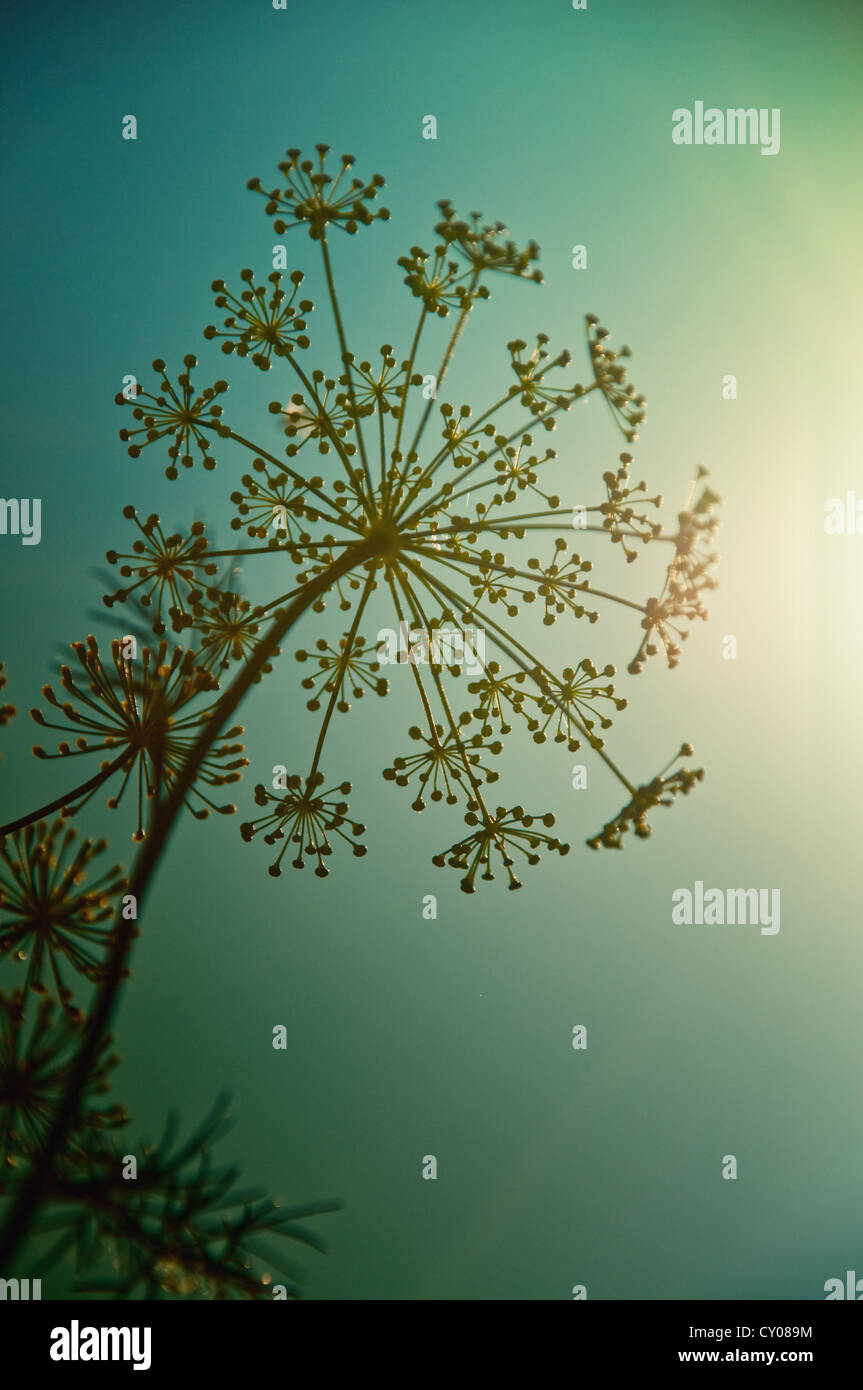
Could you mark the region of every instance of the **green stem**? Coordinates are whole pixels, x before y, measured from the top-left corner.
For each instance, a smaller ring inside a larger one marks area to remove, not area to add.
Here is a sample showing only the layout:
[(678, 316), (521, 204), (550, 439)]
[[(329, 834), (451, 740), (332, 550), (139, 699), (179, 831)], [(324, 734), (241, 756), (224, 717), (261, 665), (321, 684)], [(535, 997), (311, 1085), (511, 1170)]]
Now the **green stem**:
[[(480, 271), (474, 271), (468, 291), (468, 297), (460, 313), (442, 360), (436, 379), (436, 392), (440, 387), (473, 304), (473, 295), (480, 278)], [(412, 485), (404, 499), (400, 499), (396, 515), (397, 519), (401, 518), (417, 493), (429, 470), (424, 470), (419, 479)], [(434, 396), (428, 402), (415, 432), (409, 453), (416, 451), (434, 405)]]
[[(595, 387), (591, 385), (572, 401), (554, 407), (543, 414), (541, 420), (548, 420), (565, 411), (578, 401), (586, 398)], [(443, 493), (441, 489), (406, 519), (406, 526), (412, 524), (416, 516), (426, 513), (434, 508), (439, 499), (443, 498)], [(421, 479), (418, 479), (410, 496), (399, 513), (400, 518), (404, 515), (404, 510), (418, 490), (422, 480), (437, 468), (438, 464), (434, 459), (424, 471)], [(524, 424), (495, 446), (499, 454), (510, 444), (526, 432)], [(518, 396), (505, 397), (497, 406), (489, 408), (471, 428), (470, 434), (474, 434), (482, 420), (508, 401), (518, 400)], [(474, 472), (485, 465), (490, 459), (479, 459), (462, 471), (461, 480), (465, 480)], [(439, 461), (452, 447), (451, 441), (435, 458)]]
[[(263, 448), (232, 430), (226, 435), (235, 442), (246, 448), (261, 458), (267, 460), (288, 476), (292, 481), (303, 489), (329, 505), (331, 500), (323, 491), (311, 486), (307, 480), (281, 460)], [(322, 519), (336, 525), (347, 524), (341, 517), (334, 517), (324, 512), (320, 513)], [(199, 422), (206, 427), (217, 429), (217, 424), (203, 421)], [(360, 527), (354, 527), (358, 532)]]
[(333, 314), (348, 383), (348, 391), (355, 414), (354, 419), (358, 444), (368, 491), (368, 515), (372, 517), (374, 510), (374, 490), (362, 435), (353, 384), (353, 379), (346, 339), (338, 303), (325, 230), (320, 237), (325, 272)]
[[(410, 552), (439, 563), (446, 563), (470, 583), (470, 576), (457, 567), (457, 563), (479, 568), (481, 572), (492, 571), (509, 577), (525, 579), (534, 587), (542, 578), (547, 578), (540, 569), (533, 573), (516, 569), (512, 566), (496, 564), (491, 561), (481, 561), (473, 555), (462, 555), (457, 552), (447, 551), (437, 552), (412, 544)], [(647, 607), (617, 595), (591, 587), (588, 581), (571, 581), (563, 579), (560, 588), (571, 590), (565, 596), (571, 601), (576, 593), (581, 593), (589, 597), (599, 597), (628, 607), (644, 615)], [(517, 588), (515, 592), (526, 592)]]
[[(312, 786), (326, 737), (327, 731), (340, 693), (344, 686), (348, 666), (344, 664), (335, 682), (318, 737), (307, 785)], [(370, 572), (368, 576), (346, 639), (345, 651), (347, 661), (350, 657), (356, 633), (369, 597), (374, 587), (374, 573)]]
[(395, 438), (394, 451), (398, 452), (406, 413), (407, 395), (420, 339), (428, 311), (428, 306), (424, 302), (410, 351), (406, 375), (406, 389)]
[[(579, 716), (566, 708), (557, 697), (545, 677), (553, 675), (542, 663), (537, 661), (515, 638), (486, 614), (480, 614), (474, 603), (471, 608), (492, 633), (493, 641), (538, 687), (548, 699), (570, 716), (593, 750), (633, 797), (637, 790), (602, 748), (596, 746), (596, 739), (584, 725)], [(464, 608), (465, 604), (458, 594), (441, 581), (427, 573), (404, 556), (402, 561), (431, 592), (436, 591), (457, 608)], [(529, 665), (514, 651), (513, 646), (534, 663)]]
[[(288, 360), (291, 367), (295, 372), (319, 411), (319, 415), (325, 425), (327, 435), (342, 465), (351, 488), (356, 494), (361, 505), (362, 503), (362, 492), (357, 488), (349, 455), (345, 452), (338, 434), (334, 428), (318, 392), (297, 361), (295, 354), (291, 354)], [(359, 426), (357, 432), (359, 436)]]
[(70, 792), (48, 803), (37, 810), (14, 821), (0, 828), (0, 838), (43, 818), (55, 811), (61, 809), (85, 794), (95, 790), (112, 776), (114, 772), (120, 769), (130, 756), (130, 749), (126, 748), (118, 757), (85, 782)]
[[(346, 573), (371, 558), (375, 552), (375, 543), (368, 539), (342, 555), (329, 569), (312, 581), (281, 616), (277, 618), (251, 658), (213, 708), (213, 712), (165, 800), (155, 805), (150, 831), (139, 852), (127, 891), (136, 901), (138, 912), (187, 794), (208, 751), (284, 637), (311, 604)], [(7, 1222), (0, 1243), (0, 1268), (11, 1268), (14, 1255), (26, 1235), (75, 1115), (89, 1072), (114, 1015), (133, 942), (138, 930), (136, 920), (119, 920), (103, 979), (88, 1015), (81, 1047), (76, 1057), (66, 1091), (57, 1108), (51, 1130)]]

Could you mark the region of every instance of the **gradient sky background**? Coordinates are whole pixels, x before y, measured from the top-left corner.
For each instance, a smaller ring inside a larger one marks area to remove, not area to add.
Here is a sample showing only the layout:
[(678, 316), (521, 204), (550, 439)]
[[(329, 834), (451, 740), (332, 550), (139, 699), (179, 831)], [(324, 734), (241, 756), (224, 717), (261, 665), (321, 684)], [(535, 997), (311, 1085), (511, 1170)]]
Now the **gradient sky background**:
[[(121, 507), (159, 512), (170, 528), (200, 515), (224, 538), (239, 457), (168, 483), (154, 449), (128, 459), (113, 398), (128, 371), (148, 382), (150, 359), (199, 353), (199, 381), (229, 374), (231, 421), (272, 446), (278, 439), (266, 407), (283, 386), (203, 344), (213, 277), (270, 272), (273, 229), (245, 180), (275, 181), (285, 147), (326, 141), (386, 177), (391, 220), (337, 243), (336, 271), (350, 343), (362, 357), (389, 341), (405, 356), (415, 316), (396, 258), (431, 239), (438, 197), (507, 221), (516, 239), (541, 243), (544, 288), (501, 280), (472, 317), (447, 397), (483, 402), (508, 379), (507, 339), (545, 331), (588, 372), (582, 315), (593, 310), (634, 353), (631, 377), (650, 403), (634, 466), (676, 509), (698, 464), (723, 496), (721, 586), (676, 671), (624, 672), (638, 637), (626, 621), (552, 630), (559, 660), (616, 661), (629, 704), (608, 744), (633, 777), (649, 779), (687, 738), (708, 775), (690, 799), (653, 816), (654, 839), (595, 855), (582, 844), (622, 803), (616, 783), (593, 763), (587, 792), (570, 790), (571, 754), (523, 743), (508, 754), (500, 797), (554, 813), (573, 853), (528, 871), (519, 894), (497, 881), (470, 899), (429, 858), (461, 833), (455, 818), (408, 812), (412, 795), (384, 784), (379, 771), (405, 746), (412, 701), (364, 702), (337, 726), (325, 770), (354, 782), (353, 809), (369, 825), (367, 858), (336, 860), (330, 878), (266, 875), (267, 847), (240, 843), (237, 818), (180, 828), (152, 895), (116, 1032), (133, 1135), (155, 1135), (169, 1106), (193, 1124), (223, 1087), (233, 1092), (237, 1127), (224, 1146), (249, 1177), (293, 1201), (339, 1195), (345, 1210), (316, 1222), (332, 1252), (304, 1260), (311, 1299), (566, 1299), (583, 1282), (590, 1298), (822, 1298), (825, 1279), (863, 1268), (861, 1220), (859, 814), (863, 538), (824, 536), (823, 502), (863, 485), (860, 436), (861, 14), (859, 3), (591, 4), (575, 13), (567, 0), (288, 5), (195, 0), (142, 6), (44, 4), (7, 15), (3, 62), (5, 306), (2, 495), (43, 498), (42, 545), (0, 537), (2, 658), (22, 717), (4, 731), (0, 802), (10, 816), (59, 792), (64, 769), (28, 756), (35, 732), (26, 715), (65, 644), (94, 629), (104, 552), (132, 538)], [(319, 635), (310, 622), (244, 711), (251, 762), (240, 811), (274, 763), (300, 766), (312, 731), (291, 652)], [(707, 105), (781, 108), (781, 153), (672, 145), (671, 111), (700, 99)], [(693, 883), (781, 888), (782, 929), (674, 927), (670, 893)], [(621, 440), (597, 401), (568, 417), (552, 442), (590, 480), (615, 463)], [(335, 365), (313, 245), (297, 231), (286, 241), (315, 301), (313, 363)], [(126, 855), (126, 816), (94, 811), (85, 821)], [(619, 575), (622, 591), (644, 599), (656, 573), (649, 555)], [(438, 893), (438, 921), (421, 920), (421, 897)], [(421, 1157), (438, 1156), (439, 1181), (421, 1181)], [(571, 1050), (573, 1024), (588, 1025), (588, 1052)], [(572, 244), (588, 246), (588, 270), (571, 270)], [(739, 1159), (738, 1182), (719, 1177), (726, 1153)], [(124, 114), (137, 115), (138, 141), (120, 139)], [(288, 1026), (288, 1052), (270, 1047), (275, 1023)], [(437, 142), (420, 138), (425, 114), (438, 116)], [(721, 399), (724, 374), (738, 376), (738, 400)], [(738, 660), (722, 660), (724, 635), (737, 636)], [(44, 1296), (63, 1296), (59, 1273)]]

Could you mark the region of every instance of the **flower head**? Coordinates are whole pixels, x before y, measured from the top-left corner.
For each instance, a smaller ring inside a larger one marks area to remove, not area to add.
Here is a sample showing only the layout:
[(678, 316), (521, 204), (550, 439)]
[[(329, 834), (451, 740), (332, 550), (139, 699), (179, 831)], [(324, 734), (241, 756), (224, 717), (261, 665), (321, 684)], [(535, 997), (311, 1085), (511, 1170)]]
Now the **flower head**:
[(44, 994), (48, 975), (60, 1003), (69, 1009), (72, 992), (64, 983), (62, 972), (64, 962), (93, 982), (101, 979), (106, 948), (110, 946), (117, 897), (125, 885), (123, 870), (117, 865), (94, 878), (90, 873), (92, 864), (107, 848), (105, 840), (86, 839), (78, 843), (75, 831), (59, 819), (49, 826), (43, 821), (0, 839), (0, 956), (13, 954), (18, 961), (27, 963), (26, 986)]
[(319, 790), (325, 780), (322, 773), (316, 772), (304, 780), (298, 775), (285, 776), (285, 795), (274, 795), (261, 785), (255, 787), (256, 805), (273, 808), (267, 815), (240, 826), (243, 839), (248, 842), (261, 832), (266, 843), (271, 846), (285, 841), (268, 873), (276, 877), (281, 874), (281, 861), (290, 847), (294, 853), (293, 867), (303, 869), (307, 855), (316, 863), (315, 874), (321, 878), (328, 875), (325, 859), (334, 852), (330, 835), (351, 845), (354, 856), (360, 857), (366, 854), (366, 846), (358, 842), (366, 827), (347, 818), (348, 804), (342, 800), (335, 800), (334, 795), (344, 796), (351, 792), (351, 783), (344, 783), (325, 791)]
[(375, 220), (388, 220), (389, 212), (384, 206), (371, 210), (370, 205), (376, 200), (378, 189), (384, 186), (384, 179), (376, 173), (369, 182), (349, 174), (355, 163), (354, 155), (341, 155), (340, 169), (334, 177), (324, 169), (330, 148), (327, 144), (317, 144), (317, 160), (302, 159), (300, 149), (288, 149), (286, 159), (278, 166), (286, 182), (286, 187), (265, 192), (258, 177), (249, 181), (248, 188), (266, 195), (268, 215), (285, 212), (288, 218), (276, 217), (273, 229), (280, 235), (295, 225), (307, 225), (311, 239), (320, 240), (329, 226), (336, 226), (350, 234), (355, 234), (360, 225), (369, 225)]
[[(415, 777), (419, 789), (411, 808), (418, 812), (425, 810), (427, 791), (432, 802), (446, 801), (447, 805), (457, 805), (461, 793), (473, 808), (474, 804), (472, 792), (481, 783), (492, 783), (498, 780), (500, 773), (482, 763), (483, 754), (499, 755), (503, 746), (500, 741), (489, 744), (485, 742), (481, 733), (467, 735), (457, 726), (445, 731), (441, 724), (437, 724), (427, 735), (416, 725), (409, 730), (409, 736), (421, 745), (419, 752), (395, 758), (392, 768), (384, 769), (384, 777), (400, 786), (407, 786)], [(467, 723), (471, 716), (465, 715), (459, 723)]]
[[(78, 685), (70, 666), (61, 666), (61, 685), (68, 699), (59, 698), (47, 684), (41, 694), (68, 722), (55, 724), (34, 708), (30, 716), (41, 726), (75, 734), (75, 746), (64, 740), (53, 755), (37, 746), (34, 751), (38, 757), (74, 758), (101, 752), (109, 754), (99, 773), (69, 798), (66, 814), (81, 808), (109, 778), (117, 776), (122, 783), (106, 804), (116, 810), (128, 787), (134, 783), (137, 793), (136, 840), (144, 839), (143, 802), (174, 782), (209, 717), (210, 709), (194, 707), (198, 694), (218, 688), (212, 673), (200, 665), (195, 653), (162, 642), (157, 649), (142, 648), (139, 659), (124, 655), (124, 643), (115, 640), (111, 645), (111, 665), (103, 665), (95, 638), (91, 636), (85, 641), (71, 644), (85, 681)], [(214, 745), (200, 767), (199, 780), (215, 789), (239, 780), (247, 759), (238, 757), (243, 745), (229, 742), (243, 731), (239, 726), (231, 729)], [(205, 819), (211, 810), (232, 815), (234, 805), (217, 805), (195, 785), (184, 802), (196, 818)]]
[(706, 485), (693, 506), (691, 499), (698, 481), (707, 475), (707, 469), (699, 468), (690, 493), (690, 504), (679, 513), (677, 532), (668, 538), (675, 549), (667, 568), (664, 585), (659, 595), (647, 601), (642, 626), (644, 633), (637, 652), (628, 668), (631, 674), (640, 674), (646, 659), (662, 649), (670, 669), (678, 664), (682, 642), (689, 637), (689, 627), (680, 626), (699, 620), (706, 621), (709, 615), (702, 598), (703, 593), (716, 587), (715, 568), (718, 556), (709, 548), (719, 523), (714, 509), (721, 499)]
[(121, 429), (120, 438), (125, 441), (133, 440), (128, 449), (129, 456), (137, 458), (148, 445), (165, 438), (172, 440), (167, 451), (171, 462), (164, 472), (170, 480), (178, 477), (177, 460), (190, 469), (195, 461), (190, 449), (194, 444), (200, 452), (204, 468), (210, 470), (216, 467), (216, 459), (209, 453), (210, 440), (204, 432), (205, 426), (215, 427), (221, 433), (225, 428), (219, 425), (223, 408), (214, 402), (216, 397), (228, 390), (227, 381), (219, 380), (196, 395), (189, 374), (198, 361), (191, 353), (184, 358), (185, 371), (178, 375), (176, 388), (165, 374), (165, 363), (161, 358), (153, 361), (153, 369), (162, 374), (161, 394), (155, 395), (139, 387), (132, 401), (120, 392), (115, 398), (119, 405), (131, 405), (134, 418), (142, 423), (135, 429)]
[(165, 534), (158, 515), (152, 514), (142, 523), (138, 518), (135, 508), (130, 505), (124, 508), (123, 515), (134, 522), (140, 534), (132, 544), (131, 554), (109, 550), (105, 556), (109, 564), (119, 565), (121, 577), (135, 581), (104, 597), (103, 603), (110, 608), (119, 603), (124, 603), (133, 595), (144, 608), (153, 610), (153, 632), (160, 636), (166, 629), (165, 618), (169, 616), (177, 627), (190, 607), (202, 597), (202, 587), (207, 580), (218, 573), (218, 565), (207, 557), (208, 543), (204, 536), (204, 525), (200, 522), (192, 523), (188, 537), (177, 533)]
[(262, 370), (270, 370), (273, 357), (284, 357), (294, 351), (295, 347), (308, 348), (309, 340), (305, 333), (306, 324), (305, 317), (314, 310), (312, 302), (304, 299), (295, 304), (298, 289), (304, 278), (302, 272), (294, 271), (290, 277), (293, 290), (289, 293), (281, 289), (282, 275), (275, 271), (267, 277), (273, 288), (268, 296), (264, 286), (255, 287), (253, 271), (244, 268), (240, 276), (247, 286), (238, 298), (229, 292), (223, 280), (213, 281), (212, 288), (216, 293), (216, 308), (232, 310), (224, 321), (224, 332), (211, 325), (204, 329), (204, 338), (209, 339), (222, 338), (222, 351), (227, 354), (234, 352), (241, 357), (250, 355), (253, 363)]
[[(202, 667), (220, 673), (226, 670), (232, 662), (247, 662), (256, 650), (261, 624), (261, 615), (250, 601), (229, 590), (220, 590), (214, 587), (207, 590), (207, 602), (196, 602), (192, 621), (196, 630)], [(273, 670), (271, 662), (265, 662), (260, 675), (268, 674)], [(273, 655), (280, 655), (278, 647)]]
[(443, 219), (435, 226), (435, 231), (442, 239), (446, 247), (467, 262), (473, 272), (494, 271), (530, 279), (537, 283), (542, 283), (542, 272), (530, 268), (539, 256), (539, 247), (535, 241), (530, 241), (524, 249), (518, 249), (514, 241), (508, 238), (506, 225), (500, 221), (483, 225), (481, 212), (471, 212), (469, 220), (459, 219), (449, 200), (442, 200), (438, 203)]
[(681, 757), (691, 756), (693, 750), (690, 744), (683, 744), (679, 752), (663, 771), (649, 782), (633, 789), (631, 799), (611, 821), (607, 822), (601, 832), (586, 841), (590, 848), (622, 848), (622, 837), (631, 828), (637, 837), (644, 839), (650, 837), (651, 829), (646, 817), (656, 806), (671, 806), (678, 795), (687, 795), (704, 776), (704, 769), (693, 770), (682, 768), (667, 776), (667, 769)]
[(588, 330), (588, 343), (595, 382), (608, 403), (615, 421), (628, 441), (633, 444), (638, 438), (638, 429), (646, 419), (646, 399), (628, 382), (624, 360), (632, 355), (630, 349), (624, 346), (617, 351), (612, 350), (608, 341), (610, 337), (609, 331), (600, 325), (597, 315), (587, 314), (586, 319)]
[(540, 848), (566, 855), (570, 846), (536, 828), (537, 822), (548, 829), (554, 825), (555, 818), (550, 812), (538, 817), (527, 814), (520, 805), (510, 810), (499, 805), (493, 814), (478, 815), (476, 810), (468, 812), (465, 818), (467, 824), (476, 828), (446, 851), (433, 857), (433, 863), (439, 867), (449, 866), (465, 873), (459, 885), (467, 894), (475, 891), (476, 877), (481, 868), (483, 880), (494, 880), (493, 866), (497, 858), (506, 871), (509, 889), (514, 891), (522, 886), (513, 868), (522, 863), (532, 866), (540, 862)]
[(316, 654), (300, 649), (294, 654), (299, 662), (312, 660), (317, 667), (316, 673), (304, 678), (301, 683), (304, 690), (311, 692), (311, 697), (307, 702), (307, 708), (312, 711), (320, 710), (322, 699), (336, 690), (340, 697), (333, 708), (344, 714), (351, 708), (346, 696), (350, 694), (356, 699), (361, 699), (367, 689), (380, 696), (387, 695), (389, 682), (378, 675), (381, 665), (362, 637), (345, 633), (335, 649), (324, 638), (316, 642)]
[[(616, 766), (606, 742), (613, 716), (628, 704), (610, 681), (615, 665), (585, 652), (581, 635), (613, 605), (637, 617), (645, 637), (631, 671), (659, 644), (676, 661), (675, 626), (680, 617), (701, 616), (701, 591), (712, 583), (703, 543), (713, 530), (712, 493), (687, 506), (670, 534), (658, 516), (663, 498), (632, 477), (632, 454), (602, 471), (535, 442), (598, 391), (628, 443), (636, 440), (646, 403), (627, 378), (628, 347), (617, 349), (595, 315), (587, 315), (588, 376), (578, 381), (568, 347), (552, 348), (547, 334), (508, 342), (505, 379), (488, 404), (475, 405), (448, 389), (456, 351), (475, 304), (487, 298), (493, 276), (540, 282), (537, 243), (517, 246), (502, 223), (460, 216), (442, 200), (431, 252), (415, 244), (399, 263), (419, 308), (400, 350), (393, 335), (376, 356), (352, 350), (327, 235), (332, 225), (350, 233), (386, 213), (375, 206), (380, 176), (365, 182), (353, 175), (350, 155), (331, 176), (326, 145), (311, 160), (292, 149), (280, 167), (286, 186), (267, 191), (253, 179), (279, 234), (302, 223), (318, 246), (338, 350), (333, 371), (304, 366), (298, 271), (287, 299), (276, 275), (270, 295), (244, 271), (245, 291), (234, 297), (216, 280), (217, 304), (227, 312), (222, 349), (283, 370), (290, 385), (268, 407), (285, 431), (282, 455), (239, 436), (216, 419), (194, 418), (198, 432), (218, 435), (255, 456), (233, 494), (233, 529), (249, 539), (228, 554), (265, 570), (272, 588), (251, 608), (228, 585), (201, 580), (201, 568), (219, 553), (177, 538), (150, 544), (130, 576), (149, 595), (161, 584), (174, 623), (190, 612), (201, 664), (216, 672), (229, 660), (251, 661), (270, 630), (275, 643), (311, 583), (310, 613), (337, 612), (339, 628), (320, 632), (296, 656), (308, 665), (302, 684), (320, 726), (306, 773), (255, 791), (265, 815), (241, 827), (247, 841), (261, 832), (280, 852), (270, 871), (277, 874), (289, 846), (298, 869), (311, 859), (321, 877), (339, 843), (364, 853), (340, 785), (324, 790), (320, 766), (331, 729), (365, 690), (382, 694), (381, 656), (359, 636), (368, 614), (388, 605), (391, 632), (412, 632), (408, 659), (395, 663), (404, 698), (416, 697), (418, 712), (408, 729), (415, 751), (399, 753), (383, 773), (387, 780), (413, 789), (413, 805), (466, 803), (470, 832), (439, 860), (461, 867), (470, 887), (499, 860), (508, 867), (560, 843), (538, 827), (552, 822), (490, 805), (486, 792), (503, 772), (503, 740), (514, 734), (594, 753), (633, 799), (613, 824), (642, 826), (649, 798), (668, 799), (688, 781), (683, 771), (641, 790)], [(624, 596), (595, 576), (604, 553), (623, 554), (630, 564), (655, 545), (674, 547), (664, 589), (656, 600)], [(459, 683), (466, 675), (471, 707), (464, 709)], [(554, 625), (556, 644), (535, 640)]]

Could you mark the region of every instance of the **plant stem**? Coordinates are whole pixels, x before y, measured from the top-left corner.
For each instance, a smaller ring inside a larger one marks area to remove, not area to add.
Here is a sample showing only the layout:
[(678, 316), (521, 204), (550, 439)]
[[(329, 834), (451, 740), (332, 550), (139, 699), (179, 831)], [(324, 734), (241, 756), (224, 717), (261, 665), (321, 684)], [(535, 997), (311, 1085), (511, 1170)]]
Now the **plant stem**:
[[(274, 465), (305, 491), (313, 495), (329, 505), (331, 501), (324, 492), (310, 485), (306, 479), (281, 460), (265, 449), (231, 429), (227, 437)], [(322, 519), (333, 524), (348, 524), (340, 517), (333, 517), (321, 510), (319, 513)], [(215, 432), (217, 428), (216, 423), (203, 420), (199, 423)]]
[[(308, 584), (284, 613), (276, 619), (252, 657), (218, 701), (205, 728), (190, 753), (167, 798), (156, 805), (149, 833), (136, 859), (127, 894), (134, 897), (138, 911), (187, 794), (211, 746), (289, 630), (313, 602), (344, 575), (373, 556), (376, 543), (368, 539), (343, 554), (329, 569)], [(135, 920), (120, 919), (104, 977), (88, 1015), (82, 1045), (76, 1057), (67, 1089), (57, 1108), (52, 1129), (11, 1212), (0, 1242), (0, 1268), (10, 1268), (15, 1252), (26, 1235), (75, 1114), (90, 1069), (99, 1046), (112, 1021), (137, 928)]]
[(349, 395), (354, 413), (355, 431), (368, 492), (368, 503), (367, 514), (371, 517), (374, 512), (374, 489), (367, 459), (354, 390), (352, 368), (336, 292), (325, 229), (320, 238), (324, 267), (330, 298), (334, 321), (340, 345), (347, 381)]
[[(471, 605), (472, 609), (486, 626), (498, 648), (519, 666), (548, 699), (571, 718), (594, 751), (633, 797), (637, 789), (624, 775), (586, 727), (578, 715), (574, 714), (564, 706), (546, 679), (552, 673), (539, 662), (507, 631), (486, 614), (481, 614), (475, 605)], [(466, 607), (464, 600), (439, 579), (433, 577), (405, 556), (404, 563), (429, 590), (445, 597), (455, 609)], [(529, 666), (518, 652), (534, 663)]]
[[(311, 787), (323, 749), (327, 731), (340, 693), (343, 689), (346, 679), (347, 667), (343, 666), (334, 684), (318, 736), (310, 772), (307, 781), (307, 786)], [(352, 650), (355, 636), (369, 597), (374, 586), (374, 573), (370, 572), (368, 576), (346, 639), (345, 651), (349, 659)]]
[(0, 828), (0, 838), (43, 818), (87, 793), (95, 790), (112, 776), (130, 757), (130, 749), (126, 747), (119, 756), (88, 780), (73, 790), (48, 803), (37, 810), (14, 821)]

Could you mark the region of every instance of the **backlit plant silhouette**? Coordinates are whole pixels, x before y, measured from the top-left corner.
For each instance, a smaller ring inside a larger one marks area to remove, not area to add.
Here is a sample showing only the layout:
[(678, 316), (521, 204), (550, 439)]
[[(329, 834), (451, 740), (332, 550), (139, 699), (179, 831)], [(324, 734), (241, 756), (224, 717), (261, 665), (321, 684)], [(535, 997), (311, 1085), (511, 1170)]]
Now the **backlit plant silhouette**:
[[(477, 406), (446, 396), (452, 362), (469, 319), (497, 277), (540, 283), (537, 244), (518, 247), (501, 224), (460, 217), (443, 201), (431, 251), (413, 245), (398, 263), (418, 314), (401, 350), (387, 343), (368, 358), (351, 350), (336, 287), (331, 241), (390, 216), (377, 202), (382, 177), (357, 178), (349, 155), (331, 173), (327, 146), (308, 159), (289, 149), (276, 188), (251, 179), (278, 236), (304, 229), (321, 254), (321, 291), (331, 316), (339, 357), (330, 374), (314, 364), (316, 312), (301, 270), (212, 282), (218, 321), (203, 336), (277, 382), (267, 406), (285, 434), (279, 453), (233, 429), (224, 379), (193, 383), (198, 360), (188, 353), (176, 375), (157, 357), (154, 380), (116, 398), (128, 417), (120, 434), (134, 460), (161, 454), (167, 479), (195, 466), (228, 468), (236, 546), (217, 547), (197, 521), (183, 534), (167, 533), (158, 516), (124, 509), (134, 534), (106, 557), (123, 582), (104, 599), (110, 610), (128, 602), (153, 630), (140, 647), (117, 633), (107, 660), (93, 637), (73, 644), (79, 672), (61, 669), (62, 694), (43, 688), (51, 718), (36, 708), (33, 719), (75, 737), (42, 757), (102, 759), (89, 778), (0, 830), (0, 849), (17, 879), (55, 847), (61, 830), (28, 829), (54, 811), (68, 819), (103, 787), (118, 810), (134, 786), (134, 837), (142, 843), (131, 875), (116, 889), (140, 904), (182, 805), (198, 816), (235, 810), (209, 794), (242, 775), (235, 712), (255, 683), (287, 674), (277, 660), (294, 625), (310, 610), (321, 627), (310, 649), (297, 650), (307, 707), (319, 716), (318, 732), (304, 760), (257, 784), (241, 837), (271, 846), (270, 874), (310, 865), (323, 878), (335, 851), (367, 852), (350, 782), (327, 762), (327, 733), (356, 700), (389, 692), (378, 622), (386, 601), (391, 627), (410, 636), (399, 657), (418, 709), (382, 776), (409, 795), (414, 811), (442, 801), (459, 821), (449, 845), (432, 845), (433, 864), (455, 868), (466, 893), (501, 871), (512, 890), (523, 867), (570, 848), (553, 833), (554, 816), (493, 795), (505, 744), (518, 734), (594, 753), (625, 791), (624, 805), (586, 843), (620, 849), (627, 830), (646, 838), (649, 812), (689, 792), (704, 773), (679, 764), (693, 753), (688, 744), (646, 782), (623, 774), (604, 738), (625, 701), (612, 683), (616, 668), (585, 650), (578, 663), (557, 669), (537, 651), (537, 629), (566, 623), (568, 651), (581, 633), (591, 645), (603, 607), (616, 603), (637, 615), (630, 674), (659, 653), (672, 668), (712, 586), (717, 496), (697, 474), (670, 530), (659, 519), (662, 498), (633, 475), (632, 447), (645, 417), (645, 400), (628, 381), (629, 348), (616, 349), (595, 315), (586, 318), (586, 374), (579, 381), (568, 349), (553, 350), (546, 335), (507, 343), (497, 398)], [(97, 933), (86, 892), (64, 906), (63, 927), (27, 924), (24, 908), (39, 896), (19, 890), (0, 905), (17, 916), (1, 937), (7, 949), (29, 937), (41, 942), (27, 979), (38, 988), (58, 954), (98, 984), (67, 1095), (13, 1214), (9, 1238), (18, 1239), (51, 1186), (106, 1033), (137, 926), (115, 913), (113, 929)], [(594, 395), (602, 398), (626, 449), (599, 477), (586, 477), (547, 443), (559, 418)], [(593, 573), (609, 547), (631, 564), (654, 545), (664, 557), (659, 589), (640, 601), (595, 584)], [(265, 567), (271, 596), (255, 604), (238, 593), (226, 564)], [(469, 651), (478, 631), (485, 640), (475, 670), (442, 655), (448, 640)], [(183, 1285), (184, 1242), (166, 1238), (168, 1266)], [(70, 1009), (70, 995), (54, 971), (57, 996)], [(70, 944), (78, 921), (88, 949)], [(104, 879), (90, 893), (102, 906)], [(104, 960), (92, 959), (101, 936)]]

